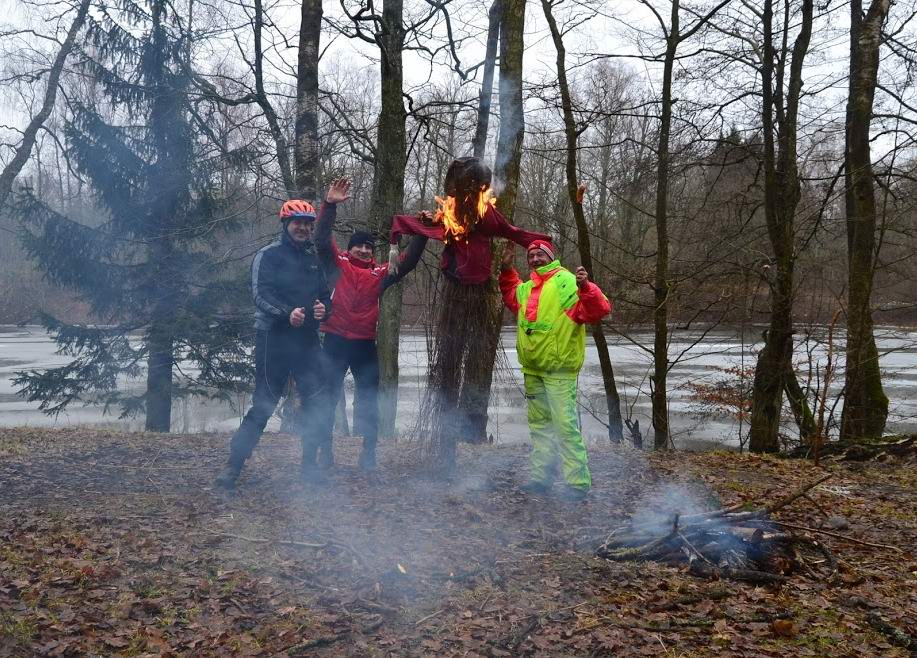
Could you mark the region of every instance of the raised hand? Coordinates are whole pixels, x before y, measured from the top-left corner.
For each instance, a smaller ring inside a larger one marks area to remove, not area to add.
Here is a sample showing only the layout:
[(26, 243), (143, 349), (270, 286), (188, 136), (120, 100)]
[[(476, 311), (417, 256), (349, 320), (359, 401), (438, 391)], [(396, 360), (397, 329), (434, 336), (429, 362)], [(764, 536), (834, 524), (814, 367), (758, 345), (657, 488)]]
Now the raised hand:
[(578, 287), (585, 287), (589, 280), (589, 276), (587, 270), (582, 266), (576, 267), (575, 274), (576, 280)]
[(352, 184), (350, 180), (344, 177), (343, 177), (333, 181), (326, 194), (325, 200), (326, 202), (335, 204), (347, 201), (350, 197), (350, 192)]
[(510, 240), (507, 240), (504, 247), (501, 259), (501, 269), (507, 270), (512, 268), (515, 255), (515, 243)]

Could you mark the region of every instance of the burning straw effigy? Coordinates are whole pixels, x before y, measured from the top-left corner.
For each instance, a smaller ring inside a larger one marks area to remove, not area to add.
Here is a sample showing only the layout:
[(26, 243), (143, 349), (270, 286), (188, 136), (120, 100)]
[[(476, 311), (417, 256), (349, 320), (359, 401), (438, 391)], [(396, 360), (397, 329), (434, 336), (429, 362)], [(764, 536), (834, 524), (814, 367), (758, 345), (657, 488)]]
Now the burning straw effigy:
[(535, 239), (548, 239), (546, 235), (522, 230), (512, 225), (496, 210), (496, 200), (491, 189), (491, 170), (477, 157), (458, 158), (450, 165), (445, 178), (445, 196), (436, 198), (438, 208), (428, 222), (422, 218), (400, 215), (393, 217), (392, 244), (402, 235), (420, 233), (444, 242), (440, 281), (435, 302), (436, 315), (428, 329), (428, 386), (421, 406), (419, 435), (430, 437), (424, 446), (431, 462), (448, 470), (455, 464), (456, 443), (462, 439), (473, 439), (486, 428), (486, 409), (499, 334), (499, 322), (502, 304), (493, 272), (492, 238), (505, 237), (525, 246)]
[(682, 516), (676, 514), (663, 523), (632, 524), (612, 530), (596, 550), (596, 556), (615, 561), (654, 561), (674, 565), (687, 565), (690, 572), (701, 577), (722, 578), (758, 583), (784, 582), (792, 573), (803, 572), (814, 577), (832, 579), (837, 573), (837, 561), (829, 549), (820, 542), (793, 532), (790, 527), (771, 518), (774, 513), (806, 495), (809, 490), (831, 477), (827, 475), (760, 509), (746, 509), (744, 504), (720, 510)]
[[(438, 291), (437, 314), (427, 336), (429, 348), (428, 385), (420, 415), (428, 424), (427, 433), (431, 437), (427, 446), (431, 461), (447, 468), (454, 464), (456, 445), (462, 434), (468, 432), (472, 422), (462, 411), (462, 390), (469, 399), (468, 386), (474, 386), (489, 374), (475, 371), (485, 366), (478, 357), (483, 354), (495, 354), (497, 345), (492, 345), (493, 325), (498, 319), (502, 306), (492, 277), (481, 283), (464, 282), (456, 275), (457, 263), (447, 263)], [(448, 170), (445, 183), (446, 197), (436, 197), (438, 207), (433, 219), (444, 226), (444, 241), (447, 247), (467, 241), (476, 225), (496, 203), (490, 187), (491, 171), (480, 162), (457, 160)]]

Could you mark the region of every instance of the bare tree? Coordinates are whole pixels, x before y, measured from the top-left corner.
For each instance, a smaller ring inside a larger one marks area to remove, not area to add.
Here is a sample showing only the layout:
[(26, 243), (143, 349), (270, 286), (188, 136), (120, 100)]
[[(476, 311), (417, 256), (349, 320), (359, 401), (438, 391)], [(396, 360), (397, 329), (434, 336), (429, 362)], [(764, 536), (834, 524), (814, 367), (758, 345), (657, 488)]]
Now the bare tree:
[[(787, 49), (785, 36), (779, 57), (774, 45), (773, 0), (764, 0), (763, 17), (764, 42), (761, 62), (763, 139), (764, 143), (764, 213), (774, 257), (775, 272), (771, 281), (771, 316), (764, 347), (759, 354), (755, 374), (750, 433), (750, 450), (757, 452), (775, 452), (779, 450), (778, 435), (782, 409), (784, 387), (788, 390), (791, 403), (806, 410), (799, 413), (801, 434), (808, 439), (814, 432), (814, 420), (799, 389), (792, 366), (793, 344), (793, 275), (796, 258), (794, 220), (801, 194), (797, 158), (797, 129), (800, 97), (803, 84), (803, 64), (809, 48), (813, 21), (813, 0), (803, 0), (799, 31), (790, 54)], [(790, 16), (787, 10), (782, 28), (784, 35), (790, 28)], [(785, 94), (783, 82), (786, 78), (787, 86)]]
[[(581, 262), (594, 280), (595, 276), (589, 228), (586, 221), (583, 206), (583, 192), (580, 188), (577, 160), (579, 134), (585, 129), (577, 126), (566, 70), (566, 51), (561, 31), (553, 14), (553, 8), (561, 4), (564, 0), (541, 0), (543, 11), (548, 23), (557, 54), (557, 72), (561, 98), (566, 144), (566, 173), (567, 191), (576, 224), (578, 246)], [(611, 441), (617, 443), (623, 439), (623, 424), (619, 399), (607, 343), (601, 324), (597, 322), (591, 329), (598, 353), (603, 380), (608, 413), (608, 434)]]
[(39, 131), (43, 126), (53, 111), (56, 101), (60, 79), (65, 63), (84, 24), (90, 5), (90, 0), (82, 0), (77, 7), (77, 12), (48, 72), (48, 79), (41, 108), (30, 120), (23, 133), (21, 142), (15, 149), (13, 157), (0, 173), (0, 208), (4, 205), (12, 189), (13, 183), (29, 159)]
[(652, 392), (654, 446), (657, 450), (669, 448), (670, 437), (667, 395), (667, 376), (671, 365), (668, 358), (668, 327), (670, 298), (669, 265), (669, 226), (668, 217), (669, 203), (670, 139), (673, 111), (673, 72), (679, 46), (705, 26), (718, 11), (728, 4), (730, 0), (722, 0), (705, 14), (697, 18), (694, 24), (683, 32), (680, 25), (681, 0), (671, 0), (669, 24), (649, 2), (645, 1), (659, 24), (665, 40), (665, 50), (661, 57), (663, 69), (659, 116), (660, 125), (658, 138), (655, 212), (656, 234), (656, 264), (654, 280), (654, 309), (653, 316), (654, 334)]
[(483, 158), (486, 146), (493, 89), (493, 79), (499, 41), (502, 12), (502, 0), (494, 0), (489, 12), (488, 34), (483, 69), (482, 85), (480, 95), (476, 128), (473, 144), (473, 156), (479, 158)]
[(846, 440), (876, 439), (882, 436), (888, 413), (888, 399), (883, 390), (877, 350), (873, 329), (871, 298), (876, 265), (876, 238), (877, 214), (870, 143), (870, 131), (883, 35), (882, 31), (891, 7), (891, 0), (873, 0), (864, 16), (861, 0), (851, 0), (850, 59), (849, 92), (847, 108), (845, 164), (845, 196), (848, 249), (848, 290), (845, 399), (842, 417), (841, 439)]
[[(523, 72), (525, 0), (501, 0), (499, 40), (500, 54), (499, 100), (500, 110), (500, 124), (494, 170), (494, 177), (498, 190), (498, 209), (509, 221), (513, 221), (519, 182), (519, 176), (525, 125), (523, 110)], [(488, 311), (485, 323), (486, 336), (480, 352), (469, 353), (458, 406), (467, 422), (464, 431), (466, 440), (479, 443), (486, 441), (487, 413), (500, 334), (502, 313), (502, 302), (496, 282), (492, 276), (486, 284), (489, 288), (484, 302)], [(499, 245), (495, 242), (491, 245), (494, 261), (498, 259)]]
[(277, 161), (281, 172), (283, 183), (289, 197), (296, 197), (296, 185), (290, 162), (288, 141), (273, 104), (269, 98), (265, 88), (264, 71), (264, 56), (262, 44), (262, 37), (264, 22), (264, 16), (261, 0), (254, 0), (254, 14), (252, 20), (254, 43), (254, 59), (252, 66), (255, 82), (255, 95), (254, 99), (263, 112), (276, 146)]
[(297, 92), (294, 157), (296, 168), (296, 188), (300, 197), (307, 199), (317, 201), (319, 193), (317, 188), (320, 158), (319, 123), (319, 53), (322, 18), (322, 0), (302, 0), (301, 11), (301, 23), (298, 50)]
[[(408, 30), (404, 22), (404, 0), (383, 0), (381, 14), (375, 12), (374, 3), (361, 4), (355, 12), (349, 11), (342, 0), (341, 5), (351, 23), (346, 34), (377, 46), (380, 54), (380, 93), (381, 103), (376, 132), (373, 182), (368, 215), (371, 229), (386, 242), (391, 226), (391, 217), (403, 207), (406, 158), (406, 112), (403, 100), (403, 53)], [(380, 387), (379, 392), (380, 422), (379, 429), (382, 436), (390, 436), (394, 434), (398, 387), (398, 362), (402, 290), (401, 286), (393, 286), (382, 299), (379, 324), (378, 341), (380, 360)]]

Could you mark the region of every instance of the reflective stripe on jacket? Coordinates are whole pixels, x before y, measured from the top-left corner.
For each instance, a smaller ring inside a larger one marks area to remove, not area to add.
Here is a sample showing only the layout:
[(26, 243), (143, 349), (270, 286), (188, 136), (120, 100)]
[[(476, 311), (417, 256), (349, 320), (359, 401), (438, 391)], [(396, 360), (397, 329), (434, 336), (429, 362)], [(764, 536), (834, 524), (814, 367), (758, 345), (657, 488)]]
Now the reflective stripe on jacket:
[(556, 260), (532, 272), (530, 280), (523, 283), (514, 269), (505, 270), (500, 273), (500, 285), (505, 303), (517, 316), (517, 353), (523, 372), (527, 374), (576, 377), (583, 364), (585, 352), (585, 324), (598, 322), (611, 311), (611, 304), (596, 284), (589, 282), (582, 288), (578, 288), (574, 274), (563, 268)]
[(316, 334), (320, 322), (313, 319), (312, 306), (317, 299), (326, 306), (326, 317), (331, 315), (331, 300), (326, 280), (313, 245), (297, 245), (283, 226), (279, 238), (257, 252), (251, 265), (251, 280), (253, 300), (255, 304), (255, 327), (260, 330), (282, 329), (289, 326), (289, 317), (294, 308), (305, 308), (306, 316), (302, 329)]

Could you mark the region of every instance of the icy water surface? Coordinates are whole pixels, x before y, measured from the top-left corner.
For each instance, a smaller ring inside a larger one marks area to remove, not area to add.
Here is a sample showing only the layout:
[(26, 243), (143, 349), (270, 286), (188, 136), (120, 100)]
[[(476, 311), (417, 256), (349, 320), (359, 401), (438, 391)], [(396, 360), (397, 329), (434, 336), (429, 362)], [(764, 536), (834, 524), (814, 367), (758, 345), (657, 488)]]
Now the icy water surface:
[[(676, 444), (698, 446), (714, 443), (738, 444), (740, 425), (728, 417), (717, 417), (701, 413), (698, 403), (692, 400), (692, 383), (712, 383), (725, 377), (724, 368), (754, 367), (754, 353), (761, 345), (746, 343), (733, 331), (714, 331), (700, 339), (700, 334), (676, 333), (670, 346), (670, 358), (680, 357), (669, 375), (671, 426)], [(0, 426), (66, 426), (79, 424), (142, 429), (142, 419), (119, 420), (116, 415), (104, 415), (101, 406), (74, 406), (56, 418), (41, 414), (36, 403), (30, 403), (17, 395), (11, 380), (17, 370), (48, 368), (66, 363), (68, 358), (55, 354), (55, 344), (40, 327), (0, 327)], [(877, 329), (877, 337), (890, 405), (889, 431), (917, 431), (917, 332), (894, 329)], [(609, 336), (609, 345), (624, 414), (639, 420), (647, 444), (652, 444), (649, 401), (652, 333), (636, 332), (627, 337)], [(489, 430), (498, 442), (519, 442), (527, 439), (525, 403), (522, 393), (513, 330), (503, 332), (501, 343), (509, 367), (499, 370), (493, 389)], [(402, 435), (410, 434), (417, 421), (418, 403), (425, 387), (427, 357), (425, 336), (421, 333), (406, 333), (401, 339), (398, 429)], [(234, 431), (249, 401), (243, 398), (233, 406), (195, 399), (177, 402), (173, 414), (173, 430), (185, 432)], [(579, 385), (584, 435), (592, 442), (606, 437), (602, 381), (595, 348), (590, 339)], [(816, 386), (815, 375), (809, 376), (810, 351), (813, 362), (824, 363), (825, 348), (798, 336), (797, 361), (801, 381)], [(844, 376), (840, 371), (831, 388), (828, 404), (841, 388)], [(835, 340), (835, 354), (843, 354), (842, 336)], [(124, 382), (125, 388), (140, 386), (143, 382)], [(352, 382), (348, 379), (348, 400), (352, 399)], [(786, 423), (787, 434), (793, 431), (792, 421)], [(836, 406), (835, 415), (840, 418), (840, 405)], [(759, 336), (757, 329), (745, 335)]]

